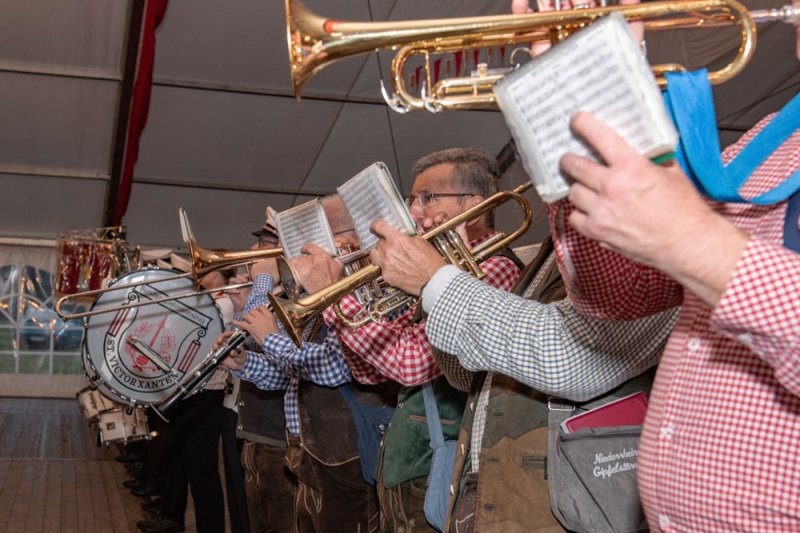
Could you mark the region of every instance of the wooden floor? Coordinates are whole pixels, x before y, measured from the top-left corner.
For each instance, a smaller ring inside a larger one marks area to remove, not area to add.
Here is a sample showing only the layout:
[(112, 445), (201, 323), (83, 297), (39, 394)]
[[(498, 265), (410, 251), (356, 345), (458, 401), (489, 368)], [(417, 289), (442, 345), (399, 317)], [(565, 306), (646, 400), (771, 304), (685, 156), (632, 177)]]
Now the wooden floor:
[[(87, 426), (76, 400), (16, 398), (0, 398), (0, 532), (18, 533), (39, 532), (137, 532), (136, 521), (147, 518), (141, 508), (142, 501), (122, 486), (122, 481), (130, 477), (122, 464), (113, 459), (119, 454), (116, 446), (100, 447), (96, 445), (96, 431)], [(194, 531), (194, 513), (192, 507), (186, 512), (187, 531)]]

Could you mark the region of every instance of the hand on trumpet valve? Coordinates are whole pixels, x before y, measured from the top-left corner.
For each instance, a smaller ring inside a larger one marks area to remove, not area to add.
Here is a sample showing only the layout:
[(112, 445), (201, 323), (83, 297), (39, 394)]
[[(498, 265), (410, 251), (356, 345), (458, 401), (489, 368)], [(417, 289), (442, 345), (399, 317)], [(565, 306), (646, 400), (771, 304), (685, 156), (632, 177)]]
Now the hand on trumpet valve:
[(279, 332), (276, 320), (273, 314), (266, 305), (255, 309), (243, 316), (241, 321), (233, 321), (233, 325), (245, 330), (259, 343), (263, 343), (265, 337), (270, 334)]
[(314, 293), (338, 281), (343, 275), (344, 266), (341, 262), (331, 257), (329, 252), (318, 246), (311, 244), (306, 244), (301, 249), (304, 255), (290, 260), (290, 264), (298, 278), (297, 282), (308, 293)]
[(446, 265), (445, 261), (432, 245), (420, 237), (411, 237), (382, 221), (376, 221), (370, 226), (371, 231), (381, 238), (376, 248), (371, 251), (370, 258), (373, 263), (381, 267), (382, 276), (385, 282), (392, 286), (400, 289), (409, 294), (418, 296), (422, 288), (439, 268)]
[[(222, 365), (232, 370), (241, 370), (244, 366), (247, 360), (247, 354), (245, 350), (240, 347), (235, 350), (231, 351), (221, 362)], [(236, 332), (232, 330), (228, 330), (220, 334), (214, 342), (212, 350), (216, 351)]]

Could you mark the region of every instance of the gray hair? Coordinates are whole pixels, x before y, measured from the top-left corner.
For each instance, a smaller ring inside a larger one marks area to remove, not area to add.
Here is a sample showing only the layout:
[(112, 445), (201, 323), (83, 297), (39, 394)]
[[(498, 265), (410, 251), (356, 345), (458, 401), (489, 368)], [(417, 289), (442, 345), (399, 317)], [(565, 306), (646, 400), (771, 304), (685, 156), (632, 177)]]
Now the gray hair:
[[(449, 164), (453, 166), (451, 182), (453, 188), (463, 192), (487, 198), (494, 194), (498, 191), (499, 166), (495, 158), (484, 151), (476, 148), (450, 148), (427, 155), (418, 160), (412, 169), (412, 173), (415, 178), (429, 168), (442, 164)], [(486, 223), (490, 228), (494, 228), (494, 213), (489, 211), (486, 215)]]

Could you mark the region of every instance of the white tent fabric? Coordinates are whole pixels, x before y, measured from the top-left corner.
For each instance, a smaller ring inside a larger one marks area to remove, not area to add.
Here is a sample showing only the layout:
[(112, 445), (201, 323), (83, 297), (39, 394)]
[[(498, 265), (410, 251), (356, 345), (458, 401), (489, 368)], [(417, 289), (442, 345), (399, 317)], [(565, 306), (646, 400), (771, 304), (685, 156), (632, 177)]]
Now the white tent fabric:
[[(173, 248), (182, 244), (176, 210), (186, 207), (199, 243), (207, 248), (246, 249), (252, 241), (250, 232), (261, 226), (267, 204), (279, 210), (335, 190), (336, 186), (376, 160), (385, 161), (405, 194), (411, 187), (410, 169), (415, 160), (429, 152), (455, 146), (476, 146), (513, 162), (509, 131), (498, 111), (395, 114), (385, 106), (379, 92), (379, 78), (389, 79), (390, 52), (353, 57), (329, 66), (309, 82), (299, 103), (291, 93), (284, 7), (280, 0), (171, 0), (157, 35), (153, 88), (148, 123), (142, 135), (130, 202), (124, 220), (130, 242), (147, 247)], [(0, 265), (27, 265), (55, 274), (57, 258), (56, 241), (61, 231), (104, 226), (107, 207), (115, 202), (111, 182), (117, 124), (124, 111), (125, 60), (135, 7), (144, 0), (35, 0), (2, 0), (0, 22)], [(730, 144), (764, 114), (777, 110), (797, 92), (800, 77), (791, 27), (772, 23), (760, 28), (756, 57), (740, 76), (715, 90), (722, 145)], [(306, 6), (322, 15), (341, 20), (371, 21), (442, 18), (507, 13), (508, 0), (305, 0)], [(738, 42), (734, 31), (715, 30), (647, 35), (650, 62), (679, 60), (690, 68), (727, 61)], [(0, 304), (0, 367), (21, 369), (76, 366), (80, 352), (55, 353), (52, 338), (47, 352), (24, 350), (15, 323), (31, 328), (29, 315), (9, 316)], [(0, 394), (71, 396), (84, 382), (83, 376), (31, 374), (0, 373)], [(543, 207), (530, 191), (534, 212), (534, 227), (519, 244), (538, 243), (547, 231)], [(509, 165), (500, 185), (506, 190), (528, 179), (517, 162)], [(516, 226), (511, 206), (497, 217), (503, 230)], [(779, 7), (785, 0), (744, 0), (749, 7)], [(43, 329), (62, 327), (55, 320)]]
[[(299, 103), (291, 96), (283, 2), (242, 0), (172, 0), (157, 35), (154, 82), (148, 125), (143, 133), (130, 203), (124, 220), (130, 240), (141, 245), (176, 246), (181, 243), (176, 208), (186, 206), (199, 240), (206, 246), (240, 249), (250, 245), (249, 233), (260, 225), (265, 204), (280, 210), (326, 192), (375, 160), (385, 160), (404, 192), (410, 189), (410, 167), (417, 158), (433, 150), (460, 145), (476, 146), (498, 154), (510, 138), (500, 113), (489, 111), (395, 114), (384, 105), (377, 89), (381, 72), (388, 81), (389, 53), (370, 54), (334, 63), (309, 82)], [(120, 103), (120, 83), (132, 2), (29, 0), (4, 0), (0, 31), (0, 237), (55, 239), (62, 230), (102, 226), (110, 173), (113, 131)], [(717, 90), (724, 143), (730, 142), (766, 111), (777, 109), (797, 91), (798, 74), (790, 28), (771, 25), (762, 29), (755, 60), (740, 77)], [(506, 1), (336, 0), (306, 0), (307, 7), (331, 18), (358, 20), (401, 20), (506, 13)], [(690, 66), (728, 55), (735, 38), (722, 30), (647, 37), (650, 59), (688, 55)], [(781, 0), (761, 0), (758, 5), (781, 5)]]

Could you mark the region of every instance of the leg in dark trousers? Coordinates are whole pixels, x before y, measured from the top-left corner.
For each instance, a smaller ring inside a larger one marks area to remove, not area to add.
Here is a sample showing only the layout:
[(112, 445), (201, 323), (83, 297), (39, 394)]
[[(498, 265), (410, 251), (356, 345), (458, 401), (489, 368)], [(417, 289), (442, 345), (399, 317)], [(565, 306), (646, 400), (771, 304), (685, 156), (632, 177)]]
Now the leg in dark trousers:
[(170, 424), (164, 421), (157, 415), (148, 410), (148, 422), (150, 430), (158, 434), (155, 438), (147, 442), (144, 452), (144, 477), (145, 485), (159, 493), (163, 487), (163, 481), (170, 455), (174, 455), (178, 440), (178, 434)]
[(327, 465), (319, 461), (304, 450), (299, 444), (299, 438), (290, 437), (287, 458), (289, 469), (298, 477), (298, 487), (295, 502), (295, 511), (296, 529), (298, 533), (324, 533), (336, 531), (369, 533), (379, 531), (379, 516), (376, 489), (364, 480), (360, 462), (358, 458), (339, 465)]
[(223, 391), (201, 391), (189, 397), (179, 404), (169, 415), (179, 440), (176, 453), (171, 456), (161, 500), (161, 514), (163, 518), (182, 522), (186, 507), (185, 488), (188, 480), (194, 502), (196, 522), (199, 533), (215, 533), (224, 531), (224, 508), (223, 495), (219, 473), (219, 442), (221, 431), (221, 416)]
[(232, 533), (246, 533), (250, 532), (244, 480), (244, 472), (241, 461), (241, 456), (243, 441), (236, 438), (236, 428), (238, 421), (238, 414), (231, 409), (223, 408), (222, 413), (222, 447), (227, 499), (230, 523)]
[(296, 488), (296, 479), (286, 466), (284, 460), (286, 449), (258, 443), (246, 442), (243, 449), (242, 462), (245, 468), (245, 485), (250, 526), (253, 533), (281, 533), (295, 531), (294, 526), (293, 507)]

